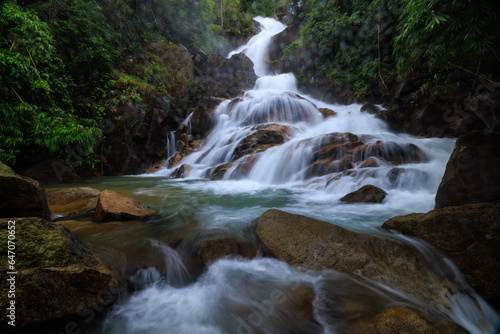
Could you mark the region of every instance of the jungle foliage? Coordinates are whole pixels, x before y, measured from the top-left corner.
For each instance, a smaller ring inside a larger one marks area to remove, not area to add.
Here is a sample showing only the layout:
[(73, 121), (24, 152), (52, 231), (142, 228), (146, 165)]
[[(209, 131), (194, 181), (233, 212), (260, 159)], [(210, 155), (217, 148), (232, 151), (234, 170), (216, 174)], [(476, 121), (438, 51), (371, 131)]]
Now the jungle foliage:
[(293, 44), (285, 53), (285, 57), (297, 52), (304, 58), (316, 55), (314, 65), (337, 86), (350, 85), (357, 96), (364, 96), (371, 93), (373, 87), (385, 87), (387, 81), (408, 79), (418, 73), (421, 90), (431, 94), (430, 88), (448, 82), (459, 81), (463, 83), (474, 81), (477, 76), (485, 76), (481, 71), (481, 65), (498, 61), (496, 50), (500, 40), (498, 20), (494, 2), (490, 0), (424, 0), (420, 1), (404, 0), (313, 0), (304, 6), (296, 1), (285, 1), (286, 4), (305, 8), (307, 13), (305, 18), (300, 40)]
[(41, 2), (6, 0), (0, 6), (0, 160), (11, 165), (22, 164), (49, 157), (78, 158), (77, 165), (97, 159), (91, 154), (102, 133), (98, 125), (99, 121), (109, 113), (116, 101), (122, 98), (131, 98), (138, 103), (151, 94), (162, 94), (173, 98), (173, 85), (190, 85), (186, 80), (173, 73), (176, 69), (167, 67), (142, 69), (140, 63), (136, 67), (128, 65), (136, 60), (148, 59), (151, 45), (163, 44), (162, 49), (171, 48), (172, 43), (182, 44), (193, 53), (200, 49), (209, 54), (224, 45), (226, 36), (245, 36), (253, 31), (252, 17), (256, 15), (272, 15), (275, 1), (265, 0), (251, 2), (239, 0), (54, 0)]

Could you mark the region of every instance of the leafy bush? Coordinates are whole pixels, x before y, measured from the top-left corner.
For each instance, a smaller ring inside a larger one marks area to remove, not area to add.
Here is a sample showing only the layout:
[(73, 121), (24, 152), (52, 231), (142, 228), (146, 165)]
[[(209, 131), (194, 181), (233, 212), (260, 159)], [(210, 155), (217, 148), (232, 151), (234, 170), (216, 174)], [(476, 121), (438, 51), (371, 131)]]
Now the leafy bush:
[(69, 78), (55, 74), (55, 69), (63, 63), (56, 53), (55, 42), (47, 23), (41, 21), (33, 11), (20, 9), (13, 1), (6, 2), (0, 17), (0, 30), (7, 33), (0, 36), (0, 116), (0, 160), (13, 165), (22, 150), (35, 150), (42, 156), (44, 152), (62, 156), (67, 148), (78, 149), (83, 155), (92, 152), (94, 141), (100, 134), (100, 130), (90, 121), (80, 119), (73, 114), (67, 90)]

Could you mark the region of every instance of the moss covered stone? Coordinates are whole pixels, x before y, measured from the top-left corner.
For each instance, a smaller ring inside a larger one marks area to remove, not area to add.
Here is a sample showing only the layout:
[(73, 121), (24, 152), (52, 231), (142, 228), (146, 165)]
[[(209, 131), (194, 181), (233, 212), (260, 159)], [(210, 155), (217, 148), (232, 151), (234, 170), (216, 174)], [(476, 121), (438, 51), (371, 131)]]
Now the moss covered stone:
[[(18, 219), (14, 218), (10, 221), (15, 221), (15, 240), (16, 246), (15, 250), (16, 258), (16, 269), (19, 270), (36, 267), (58, 267), (67, 265), (69, 262), (69, 255), (66, 248), (66, 242), (62, 230), (63, 227), (43, 220), (38, 218), (22, 218)], [(2, 240), (7, 240), (8, 234), (8, 221), (0, 222), (0, 233)], [(3, 254), (7, 254), (7, 242), (0, 243), (0, 250)], [(6, 263), (2, 263), (2, 268), (5, 264)]]

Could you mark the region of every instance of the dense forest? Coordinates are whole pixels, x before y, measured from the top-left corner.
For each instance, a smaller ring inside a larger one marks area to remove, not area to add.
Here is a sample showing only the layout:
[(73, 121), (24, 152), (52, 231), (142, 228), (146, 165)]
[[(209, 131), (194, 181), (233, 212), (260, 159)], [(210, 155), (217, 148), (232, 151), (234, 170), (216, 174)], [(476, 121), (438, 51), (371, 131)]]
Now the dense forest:
[[(257, 28), (251, 19), (257, 15), (277, 17), (295, 30), (295, 38), (273, 60), (276, 70), (295, 72), (300, 84), (323, 87), (349, 102), (358, 99), (376, 102), (387, 100), (401, 92), (401, 83), (405, 83), (407, 103), (418, 104), (426, 103), (443, 94), (470, 96), (483, 82), (496, 87), (500, 62), (498, 53), (499, 27), (493, 1), (451, 0), (373, 0), (310, 1), (272, 0), (250, 1), (237, 0), (143, 1), (109, 0), (82, 1), (55, 0), (51, 1), (6, 1), (1, 5), (0, 26), (0, 114), (0, 161), (21, 169), (47, 157), (60, 157), (87, 171), (92, 171), (102, 158), (96, 147), (103, 135), (103, 119), (119, 118), (115, 108), (121, 101), (128, 100), (147, 106), (154, 96), (167, 96), (174, 109), (184, 111), (195, 105), (203, 94), (203, 89), (174, 63), (162, 62), (155, 50), (173, 50), (180, 45), (192, 55), (224, 54), (247, 40)], [(383, 116), (390, 120), (391, 108)]]

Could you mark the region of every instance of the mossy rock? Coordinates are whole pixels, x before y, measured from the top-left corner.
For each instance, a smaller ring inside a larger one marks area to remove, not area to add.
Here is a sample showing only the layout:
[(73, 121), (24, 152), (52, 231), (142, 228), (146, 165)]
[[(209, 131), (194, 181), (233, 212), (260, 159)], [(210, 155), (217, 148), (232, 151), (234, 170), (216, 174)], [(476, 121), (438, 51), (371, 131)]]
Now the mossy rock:
[(100, 260), (92, 253), (87, 245), (70, 232), (67, 228), (39, 218), (9, 218), (0, 223), (0, 236), (3, 241), (0, 245), (0, 252), (8, 255), (8, 244), (9, 226), (15, 226), (15, 240), (15, 250), (15, 264), (11, 268), (6, 260), (0, 264), (0, 323), (0, 329), (5, 329), (7, 325), (7, 307), (12, 299), (8, 299), (9, 283), (6, 279), (12, 276), (10, 272), (15, 271), (15, 289), (16, 329), (20, 332), (36, 332), (40, 325), (48, 331), (56, 330), (68, 321), (77, 321), (82, 319), (76, 314), (95, 309), (101, 309), (112, 304), (116, 300), (122, 285), (112, 273), (104, 267)]
[(0, 162), (0, 217), (4, 218), (15, 217), (38, 217), (46, 219), (50, 219), (51, 214), (47, 202), (45, 191), (38, 181), (18, 175), (10, 168), (6, 165)]

